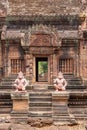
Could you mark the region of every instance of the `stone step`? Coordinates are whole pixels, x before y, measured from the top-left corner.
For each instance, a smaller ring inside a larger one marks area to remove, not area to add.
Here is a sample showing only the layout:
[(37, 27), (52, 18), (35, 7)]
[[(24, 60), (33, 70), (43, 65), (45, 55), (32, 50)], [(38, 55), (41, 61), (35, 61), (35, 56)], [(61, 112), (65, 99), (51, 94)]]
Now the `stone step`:
[(69, 112), (67, 111), (61, 111), (55, 110), (57, 111), (53, 110), (53, 114), (60, 115), (65, 115)]
[(37, 106), (39, 107), (34, 106), (36, 107), (31, 107), (30, 106), (29, 111), (51, 111), (52, 109), (52, 107), (47, 106), (49, 107), (43, 107)]
[(76, 108), (83, 106), (83, 107), (87, 106), (87, 94), (86, 93), (82, 94), (84, 93), (82, 92), (77, 93), (79, 92), (73, 92), (75, 93), (70, 93), (69, 102), (68, 100), (69, 104), (68, 102), (69, 107), (78, 107)]
[(79, 85), (77, 86), (82, 85), (82, 83), (74, 81), (72, 82), (73, 81), (69, 81), (68, 83), (68, 87), (70, 85)]
[(46, 98), (44, 97), (48, 98), (51, 98), (52, 96), (53, 95), (44, 94), (40, 94), (36, 93), (38, 94), (30, 94), (30, 98)]
[(5, 106), (11, 106), (12, 104), (12, 102), (2, 102), (4, 101), (0, 102), (0, 107)]
[(15, 79), (3, 79), (2, 78), (1, 83), (14, 83)]
[(2, 114), (10, 113), (12, 109), (12, 107), (2, 107), (4, 108), (0, 108), (0, 114), (1, 114), (4, 113)]
[(15, 123), (20, 122), (26, 122), (28, 118), (28, 112), (24, 111), (20, 111), (22, 110), (18, 111), (12, 111), (10, 115), (11, 115), (11, 118), (12, 122), (17, 122)]
[[(4, 101), (2, 102), (7, 101), (7, 102), (11, 101), (11, 99), (7, 99), (5, 96), (4, 98), (0, 98), (0, 102), (1, 102)], [(2, 99), (3, 99), (3, 100), (2, 101)]]
[(11, 97), (9, 93), (0, 93), (0, 113), (10, 113), (12, 108), (12, 102)]
[(15, 117), (16, 115), (16, 117), (23, 116), (28, 116), (28, 112), (24, 112), (22, 111), (16, 112), (12, 111), (11, 114), (11, 116)]
[(82, 115), (84, 114), (74, 114), (75, 119), (87, 119), (87, 114)]
[(52, 117), (52, 113), (51, 115), (36, 115), (32, 114), (31, 116), (29, 113), (29, 117), (36, 118), (51, 118)]
[(29, 95), (31, 96), (29, 97), (34, 96), (43, 96), (41, 97), (46, 96), (52, 96), (52, 93), (48, 92), (31, 92)]
[(11, 85), (0, 85), (0, 88), (1, 90), (6, 89), (12, 89), (14, 87)]
[(75, 100), (71, 100), (69, 101), (69, 105), (87, 105), (87, 101), (83, 100), (85, 99), (81, 100), (79, 98), (79, 101)]
[(29, 116), (32, 117), (52, 117), (52, 111), (29, 111)]
[(30, 102), (29, 105), (30, 107), (34, 107), (34, 106), (38, 107), (39, 106), (43, 107), (52, 106), (52, 102)]
[(54, 121), (59, 121), (57, 122), (62, 121), (69, 121), (70, 120), (70, 116), (66, 115), (68, 116), (61, 116), (63, 115), (56, 116), (52, 115), (52, 117)]
[(13, 86), (13, 84), (11, 83), (2, 83), (0, 86)]
[(47, 102), (52, 101), (52, 98), (51, 97), (47, 97), (43, 96), (45, 97), (35, 97), (37, 98), (33, 97), (30, 97), (29, 100), (31, 102), (38, 102), (36, 101), (41, 102), (49, 101)]
[[(0, 85), (0, 90), (11, 90), (16, 88), (12, 85)], [(27, 85), (26, 90), (32, 90), (32, 86), (28, 86)]]
[[(67, 85), (66, 88), (66, 90), (82, 90), (86, 89), (86, 86), (82, 85)], [(49, 85), (48, 88), (48, 90), (55, 91), (55, 89), (53, 85)]]
[(29, 116), (32, 117), (41, 117), (39, 118), (44, 117), (51, 117), (52, 115), (52, 94), (48, 92), (49, 93), (43, 92), (32, 92), (34, 93), (30, 93), (29, 96), (30, 96), (29, 101), (29, 107), (30, 105), (29, 110)]
[(67, 84), (66, 89), (72, 89), (70, 90), (75, 89), (75, 90), (78, 89), (76, 90), (81, 89), (85, 89), (87, 87), (83, 85), (77, 85), (73, 84), (75, 85), (68, 85)]
[(29, 116), (23, 116), (25, 115), (21, 116), (11, 116), (11, 121), (14, 123), (24, 122), (27, 123), (28, 117)]
[(52, 115), (53, 119), (58, 120), (63, 119), (67, 119), (71, 117), (68, 115)]
[(60, 125), (62, 122), (64, 125), (64, 121), (66, 125), (67, 123), (65, 122), (71, 122), (69, 116), (68, 118), (64, 118), (60, 119), (62, 118), (54, 119), (53, 120), (53, 121), (59, 123), (60, 121)]
[(7, 108), (12, 108), (12, 105), (6, 105), (8, 106), (4, 105), (6, 106), (3, 105), (1, 107), (0, 105), (0, 109), (4, 109), (2, 108), (7, 109), (5, 108), (9, 109)]

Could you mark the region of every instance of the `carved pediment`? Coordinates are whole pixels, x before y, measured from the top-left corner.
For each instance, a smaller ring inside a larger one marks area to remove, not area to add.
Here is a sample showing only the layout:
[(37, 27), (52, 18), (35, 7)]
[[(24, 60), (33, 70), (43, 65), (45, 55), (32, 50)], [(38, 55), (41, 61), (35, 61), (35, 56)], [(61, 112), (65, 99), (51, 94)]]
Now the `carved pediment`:
[(52, 43), (51, 38), (49, 34), (32, 34), (30, 38), (30, 46), (37, 46), (35, 47), (40, 46), (40, 47), (47, 46), (51, 46), (51, 41)]
[(30, 28), (29, 29), (29, 46), (58, 46), (56, 47), (61, 46), (60, 38), (58, 37), (58, 33), (57, 29), (51, 26), (41, 25), (43, 24), (39, 25), (35, 25)]

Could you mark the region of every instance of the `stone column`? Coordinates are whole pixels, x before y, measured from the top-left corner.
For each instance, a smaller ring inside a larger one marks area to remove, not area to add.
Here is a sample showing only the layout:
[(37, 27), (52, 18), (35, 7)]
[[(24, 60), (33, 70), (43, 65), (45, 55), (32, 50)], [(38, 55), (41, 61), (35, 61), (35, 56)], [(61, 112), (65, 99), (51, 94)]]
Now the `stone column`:
[(1, 46), (1, 40), (0, 43), (0, 80), (2, 76), (2, 54), (1, 51), (2, 53)]
[(11, 116), (14, 122), (22, 120), (22, 121), (26, 121), (27, 117), (28, 119), (29, 104), (29, 95), (26, 91), (25, 93), (23, 92), (15, 92), (11, 94), (11, 98), (13, 102), (13, 106), (11, 114)]
[[(53, 84), (53, 55), (51, 55), (50, 58), (49, 67), (50, 65), (50, 76), (47, 78), (50, 78), (50, 84)], [(48, 67), (48, 69), (49, 69), (49, 68)]]
[(52, 103), (53, 115), (52, 115), (54, 122), (54, 124), (71, 124), (73, 120), (75, 123), (75, 121), (73, 118), (72, 120), (69, 114), (68, 105), (69, 93), (65, 91), (59, 91), (61, 92), (56, 92), (52, 93)]
[(57, 54), (53, 54), (53, 73), (54, 77), (56, 77), (58, 73), (58, 63)]
[(26, 71), (25, 69), (26, 73), (26, 76), (29, 77), (29, 55), (27, 51), (26, 52), (25, 58), (26, 66)]
[(5, 43), (5, 48), (4, 61), (4, 73), (5, 77), (8, 76), (8, 45), (9, 44)]

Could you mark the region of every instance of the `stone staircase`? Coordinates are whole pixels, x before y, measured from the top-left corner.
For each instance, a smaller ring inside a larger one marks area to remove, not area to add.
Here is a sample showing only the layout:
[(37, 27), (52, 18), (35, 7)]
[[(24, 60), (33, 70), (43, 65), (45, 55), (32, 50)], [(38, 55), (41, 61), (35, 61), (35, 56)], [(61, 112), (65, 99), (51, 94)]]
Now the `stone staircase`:
[(69, 102), (68, 100), (69, 104), (68, 103), (70, 113), (76, 118), (74, 119), (85, 119), (83, 120), (87, 119), (87, 91), (79, 92), (78, 94), (78, 91), (73, 93), (73, 92), (70, 93)]
[[(34, 84), (31, 90), (33, 91), (29, 91), (29, 111), (28, 115), (29, 117), (40, 118), (53, 118), (55, 122), (56, 120), (57, 122), (61, 120), (61, 121), (65, 119), (66, 120), (64, 117), (66, 117), (68, 121), (69, 117), (66, 107), (62, 107), (62, 113), (59, 113), (60, 109), (60, 105), (59, 107), (58, 104), (52, 106), (52, 92), (56, 91), (55, 90), (53, 86), (54, 85), (42, 84), (36, 84), (35, 86)], [(70, 90), (69, 105), (69, 113), (73, 115), (77, 119), (87, 119), (87, 93), (83, 94), (84, 90), (85, 90), (85, 86), (84, 86), (81, 78), (79, 77), (67, 76), (65, 77), (68, 82), (67, 90)], [(13, 87), (13, 83), (16, 78), (16, 76), (12, 76), (2, 79), (2, 80), (0, 84), (0, 113), (2, 114), (6, 113), (10, 113), (12, 109), (12, 102), (10, 94), (10, 90), (14, 89)], [(20, 113), (22, 119), (27, 117), (27, 114), (25, 113), (21, 114)], [(53, 113), (53, 106), (54, 108), (55, 113)], [(15, 113), (13, 113), (14, 115), (15, 117)], [(81, 94), (80, 92), (81, 89)], [(79, 89), (79, 93), (78, 91)], [(73, 90), (75, 91), (72, 91)]]
[(13, 88), (13, 84), (16, 78), (16, 76), (8, 76), (10, 77), (6, 77), (1, 80), (0, 86), (0, 90), (12, 90)]
[[(11, 76), (3, 78), (0, 83), (0, 90), (2, 91), (6, 91), (15, 90), (14, 85), (13, 87), (14, 82), (17, 77), (17, 75), (11, 75)], [(29, 87), (28, 85), (26, 89), (28, 90), (32, 90), (32, 85), (29, 85)]]
[(41, 91), (43, 92), (33, 92), (29, 94), (29, 117), (44, 118), (42, 117), (47, 118), (51, 118), (52, 116), (52, 94), (49, 92), (45, 92)]
[[(68, 84), (67, 83), (66, 89), (71, 91), (76, 90), (74, 91), (78, 90), (81, 90), (82, 91), (86, 89), (87, 87), (84, 85), (82, 80), (81, 77), (76, 77), (72, 75), (64, 75), (64, 77), (66, 80)], [(54, 90), (54, 86), (52, 85), (48, 85), (48, 89), (53, 91)]]
[(64, 75), (65, 79), (67, 80), (68, 84), (66, 88), (67, 89), (72, 90), (76, 90), (74, 91), (78, 90), (82, 90), (86, 88), (86, 86), (84, 86), (83, 82), (81, 77), (77, 77), (73, 75)]
[(0, 114), (3, 114), (10, 113), (12, 109), (12, 102), (11, 97), (9, 93), (0, 93)]
[(66, 79), (68, 83), (68, 84), (66, 88), (70, 90), (82, 90), (86, 88), (86, 85), (85, 87), (81, 78), (82, 77), (73, 77), (75, 76), (69, 77), (70, 76), (66, 77)]
[[(82, 80), (81, 77), (76, 77), (72, 75), (64, 75), (65, 79), (67, 80), (68, 84), (66, 88), (68, 90), (79, 90), (77, 89), (82, 90), (86, 89), (86, 86), (84, 85)], [(11, 75), (11, 76), (3, 78), (1, 81), (0, 86), (0, 90), (10, 90), (14, 89), (13, 84), (17, 76), (18, 75)], [(37, 91), (42, 90), (53, 90), (51, 91), (55, 90), (53, 85), (46, 84), (40, 83), (41, 84), (36, 84), (32, 86), (32, 85), (27, 86), (27, 88), (25, 89), (29, 90), (33, 90)]]

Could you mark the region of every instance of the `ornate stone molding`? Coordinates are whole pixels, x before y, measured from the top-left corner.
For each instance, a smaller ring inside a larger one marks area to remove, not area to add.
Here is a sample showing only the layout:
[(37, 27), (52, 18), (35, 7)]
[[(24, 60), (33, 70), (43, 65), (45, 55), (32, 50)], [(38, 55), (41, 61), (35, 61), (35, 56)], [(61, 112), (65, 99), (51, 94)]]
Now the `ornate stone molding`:
[[(29, 40), (31, 36), (31, 35), (36, 34), (46, 34), (50, 35), (50, 36), (52, 39), (51, 43), (52, 42), (51, 44), (53, 44), (51, 45), (56, 44), (54, 45), (60, 47), (61, 45), (61, 39), (58, 35), (58, 31), (57, 30), (54, 26), (50, 26), (49, 24), (49, 26), (41, 24), (39, 25), (34, 25), (31, 27), (29, 27)], [(30, 45), (30, 40), (29, 43)], [(54, 42), (55, 43), (53, 43), (53, 42)]]

